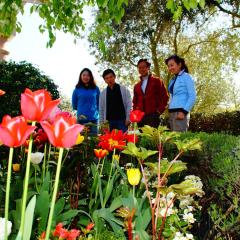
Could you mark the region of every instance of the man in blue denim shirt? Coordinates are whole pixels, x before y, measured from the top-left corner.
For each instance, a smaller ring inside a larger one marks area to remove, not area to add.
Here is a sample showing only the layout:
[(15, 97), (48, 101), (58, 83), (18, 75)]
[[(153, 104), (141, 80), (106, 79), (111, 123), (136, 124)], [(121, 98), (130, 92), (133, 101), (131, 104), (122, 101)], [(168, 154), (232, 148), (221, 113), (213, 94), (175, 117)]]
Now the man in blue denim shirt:
[(169, 119), (170, 127), (172, 131), (179, 131), (183, 132), (187, 130), (189, 126), (190, 114), (189, 114), (194, 105), (196, 101), (196, 92), (193, 79), (192, 79), (191, 75), (189, 75), (187, 66), (186, 65), (184, 59), (176, 55), (174, 55), (166, 59), (165, 63), (167, 64), (169, 72), (170, 72), (176, 76), (170, 81), (169, 85), (168, 90), (170, 94), (169, 113)]

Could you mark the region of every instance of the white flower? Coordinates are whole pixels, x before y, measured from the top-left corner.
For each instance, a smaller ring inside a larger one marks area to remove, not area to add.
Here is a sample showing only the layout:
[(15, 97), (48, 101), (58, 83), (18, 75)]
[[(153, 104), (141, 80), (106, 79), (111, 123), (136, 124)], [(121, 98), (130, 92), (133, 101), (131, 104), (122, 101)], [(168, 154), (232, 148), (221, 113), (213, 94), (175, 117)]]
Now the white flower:
[(189, 206), (187, 207), (189, 212), (192, 212), (194, 210), (193, 206)]
[(183, 209), (187, 207), (193, 203), (194, 201), (193, 197), (189, 195), (185, 195), (187, 196), (183, 196), (179, 197), (180, 202), (179, 206), (182, 210)]
[[(0, 218), (0, 240), (4, 240), (5, 226), (5, 218)], [(9, 220), (7, 223), (7, 235), (9, 236), (11, 232), (12, 224)]]
[(44, 153), (38, 152), (34, 152), (36, 153), (31, 153), (31, 161), (33, 164), (37, 164), (41, 163), (42, 159), (43, 159)]
[(185, 212), (183, 216), (183, 218), (186, 222), (190, 223), (194, 223), (196, 220), (193, 215), (192, 213), (187, 213)]
[[(167, 208), (162, 208), (160, 211), (160, 216), (162, 217), (167, 216), (171, 216), (169, 215), (175, 214), (175, 210), (171, 209), (173, 208), (168, 208), (168, 211)], [(167, 209), (167, 214), (166, 212)]]
[(175, 238), (174, 236), (173, 240), (186, 240), (186, 239), (183, 235), (182, 233), (178, 232), (176, 232), (175, 234)]
[(186, 237), (188, 240), (194, 239), (192, 234), (188, 234), (187, 232)]
[(173, 240), (193, 240), (193, 236), (194, 235), (190, 234), (187, 233), (185, 237), (181, 232), (176, 232), (174, 237)]
[(166, 197), (167, 198), (167, 202), (171, 200), (175, 197), (175, 193), (171, 192), (169, 192)]

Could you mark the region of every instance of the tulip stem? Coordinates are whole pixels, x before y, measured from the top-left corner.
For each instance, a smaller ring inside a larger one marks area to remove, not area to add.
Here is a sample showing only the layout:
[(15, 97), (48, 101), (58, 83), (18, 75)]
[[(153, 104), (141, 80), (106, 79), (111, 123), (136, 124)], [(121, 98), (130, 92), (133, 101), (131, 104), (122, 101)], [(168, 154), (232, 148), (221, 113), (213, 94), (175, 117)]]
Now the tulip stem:
[(57, 165), (56, 174), (55, 180), (53, 193), (52, 198), (50, 210), (48, 221), (48, 223), (47, 227), (45, 240), (47, 240), (49, 239), (53, 216), (55, 204), (57, 193), (59, 181), (61, 168), (61, 164), (63, 155), (64, 148), (60, 148), (59, 151), (58, 161)]
[[(23, 195), (22, 201), (21, 218), (20, 231), (22, 235), (24, 233), (25, 215), (26, 206), (27, 200), (28, 187), (30, 171), (30, 167), (31, 157), (32, 148), (33, 140), (32, 135), (31, 133), (28, 149), (28, 153), (27, 157), (26, 170), (24, 182)], [(32, 126), (35, 126), (36, 124), (36, 122), (34, 120), (32, 123)]]
[(46, 157), (47, 147), (47, 143), (45, 143), (44, 148), (44, 156), (42, 168), (42, 184), (44, 182), (46, 171)]
[(135, 198), (135, 185), (133, 185), (133, 198)]
[(12, 168), (12, 162), (14, 149), (12, 146), (10, 149), (8, 163), (7, 181), (6, 187), (6, 191), (5, 206), (5, 224), (4, 239), (7, 240), (8, 238), (7, 228), (8, 222), (9, 203), (10, 191), (11, 176)]

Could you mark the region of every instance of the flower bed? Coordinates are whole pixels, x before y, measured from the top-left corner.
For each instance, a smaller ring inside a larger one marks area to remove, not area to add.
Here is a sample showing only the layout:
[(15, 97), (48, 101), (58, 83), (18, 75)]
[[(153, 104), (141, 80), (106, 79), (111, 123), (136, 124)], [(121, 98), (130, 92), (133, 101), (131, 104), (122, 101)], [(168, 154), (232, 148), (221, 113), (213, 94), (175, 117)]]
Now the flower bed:
[[(200, 208), (198, 202), (204, 194), (200, 178), (192, 175), (184, 176), (179, 174), (187, 169), (186, 164), (178, 159), (186, 152), (199, 150), (201, 146), (199, 139), (193, 138), (180, 140), (180, 135), (169, 131), (164, 126), (157, 129), (146, 126), (141, 129), (141, 134), (137, 129), (137, 123), (143, 115), (132, 112), (132, 121), (133, 131), (129, 134), (114, 130), (110, 132), (106, 131), (96, 138), (89, 138), (85, 130), (81, 136), (82, 125), (76, 124), (76, 119), (69, 114), (55, 111), (56, 115), (49, 117), (59, 103), (59, 99), (53, 101), (47, 90), (40, 90), (33, 92), (27, 89), (21, 96), (21, 104), (22, 116), (13, 117), (5, 116), (0, 126), (0, 138), (4, 145), (1, 150), (6, 154), (1, 161), (1, 210), (1, 215), (12, 223), (11, 233), (8, 239), (107, 239), (168, 239), (193, 239), (192, 226), (197, 220), (197, 216)], [(164, 158), (165, 145), (171, 142), (176, 148), (176, 154), (171, 158)], [(9, 225), (5, 220), (1, 230), (7, 240)], [(152, 148), (143, 148), (142, 140), (152, 142)]]

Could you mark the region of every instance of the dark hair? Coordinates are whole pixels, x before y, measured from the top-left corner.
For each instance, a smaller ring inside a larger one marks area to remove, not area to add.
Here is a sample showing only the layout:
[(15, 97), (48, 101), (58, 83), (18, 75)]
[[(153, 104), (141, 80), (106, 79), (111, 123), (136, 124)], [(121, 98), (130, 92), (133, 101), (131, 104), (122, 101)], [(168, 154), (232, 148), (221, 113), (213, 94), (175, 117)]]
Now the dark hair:
[(149, 63), (147, 59), (140, 59), (137, 64), (137, 67), (141, 62), (145, 62), (147, 65), (147, 67), (150, 67), (151, 65), (150, 61)]
[(173, 60), (178, 64), (182, 63), (181, 64), (181, 70), (186, 70), (184, 71), (188, 73), (189, 71), (184, 59), (180, 57), (177, 55), (173, 55), (171, 56), (165, 60), (165, 64), (167, 65), (170, 60)]
[(102, 75), (103, 79), (106, 75), (110, 74), (113, 74), (115, 78), (116, 76), (115, 72), (111, 69), (108, 69), (104, 70), (104, 71)]
[(88, 72), (90, 76), (90, 80), (89, 83), (88, 88), (96, 88), (96, 83), (95, 83), (93, 75), (91, 70), (87, 68), (85, 68), (80, 72), (79, 79), (79, 80), (76, 86), (76, 88), (85, 87), (86, 87), (84, 83), (83, 84), (81, 77), (82, 79), (82, 76), (83, 72), (87, 71)]

